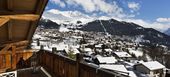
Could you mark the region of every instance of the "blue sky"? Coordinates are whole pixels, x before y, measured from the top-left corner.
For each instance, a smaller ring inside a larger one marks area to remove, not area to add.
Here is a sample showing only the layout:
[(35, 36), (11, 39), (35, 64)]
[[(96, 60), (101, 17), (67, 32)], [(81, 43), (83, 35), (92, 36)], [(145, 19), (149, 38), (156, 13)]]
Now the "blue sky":
[(103, 16), (115, 18), (125, 21), (133, 22), (149, 28), (154, 28), (161, 31), (165, 31), (168, 28), (170, 28), (170, 0), (49, 0), (49, 2), (45, 11), (45, 12), (49, 12), (47, 11), (54, 9), (58, 11), (77, 11), (83, 14), (90, 16), (94, 16), (98, 17)]

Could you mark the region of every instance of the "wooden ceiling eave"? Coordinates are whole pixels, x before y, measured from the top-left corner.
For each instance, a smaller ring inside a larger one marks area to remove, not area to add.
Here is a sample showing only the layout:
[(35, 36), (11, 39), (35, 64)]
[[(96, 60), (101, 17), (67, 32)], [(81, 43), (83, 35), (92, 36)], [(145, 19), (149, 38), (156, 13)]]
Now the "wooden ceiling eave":
[(40, 15), (30, 14), (23, 14), (21, 15), (6, 15), (0, 16), (0, 18), (8, 19), (12, 20), (11, 19), (15, 20), (19, 20), (30, 21), (35, 21), (39, 19), (40, 17)]
[[(29, 57), (33, 54), (31, 53), (36, 50), (33, 50), (28, 48), (31, 42), (32, 37), (38, 25), (38, 21), (39, 21), (42, 14), (48, 1), (49, 0), (0, 0), (0, 55), (4, 57), (0, 58), (2, 59), (0, 62), (0, 69), (1, 67), (4, 69), (16, 69), (17, 62), (17, 58), (21, 57), (16, 55), (17, 54), (19, 54), (24, 53), (29, 51), (31, 55), (30, 56), (26, 55), (22, 55), (22, 56)], [(3, 60), (7, 61), (5, 63), (3, 62), (2, 64), (2, 60)], [(12, 61), (11, 59), (12, 57)], [(1, 66), (2, 65), (4, 66)]]
[(8, 18), (1, 18), (0, 16), (0, 27), (7, 23), (10, 19)]
[[(12, 40), (12, 25), (11, 20), (15, 20), (28, 21), (30, 22), (31, 20), (31, 27), (29, 28), (37, 28), (35, 26), (37, 25), (32, 23), (32, 22), (36, 23), (40, 17), (39, 15), (29, 14), (24, 14), (20, 15), (6, 15), (0, 16), (0, 27), (7, 23), (9, 24), (4, 26), (8, 26), (8, 40)], [(32, 37), (30, 36), (31, 34), (29, 33), (34, 33), (32, 31), (34, 30), (30, 31), (28, 31), (28, 37), (25, 38)]]
[[(41, 17), (43, 13), (44, 9), (45, 11), (45, 6), (46, 6), (49, 0), (41, 0), (39, 1), (41, 2), (37, 3), (37, 7), (35, 8), (35, 12), (33, 13), (37, 14), (41, 15), (39, 16)], [(31, 23), (32, 26), (30, 26), (30, 29), (28, 33), (27, 32), (28, 37), (27, 35), (27, 40), (31, 40), (31, 38), (32, 38), (34, 33), (35, 33), (36, 28), (38, 25), (38, 21), (33, 22), (35, 23)], [(40, 19), (41, 18), (37, 19), (40, 20)], [(34, 24), (36, 26), (33, 26)], [(42, 7), (42, 5), (43, 5), (43, 6)]]
[[(30, 42), (35, 31), (37, 26), (38, 26), (38, 21), (40, 20), (40, 16), (41, 17), (46, 5), (47, 5), (48, 0), (21, 0), (21, 3), (18, 2), (20, 1), (14, 0), (2, 0), (4, 1), (0, 1), (1, 3), (1, 4), (3, 3), (4, 5), (0, 5), (0, 30), (3, 30), (1, 31), (0, 32), (0, 44), (2, 44), (3, 45), (8, 43), (9, 44), (8, 42), (12, 43), (20, 41), (27, 40), (30, 44)], [(28, 3), (27, 5), (27, 2), (31, 2), (33, 3)], [(22, 31), (17, 31), (16, 29), (20, 30)], [(7, 39), (8, 37), (8, 41)], [(24, 4), (21, 4), (22, 3)]]

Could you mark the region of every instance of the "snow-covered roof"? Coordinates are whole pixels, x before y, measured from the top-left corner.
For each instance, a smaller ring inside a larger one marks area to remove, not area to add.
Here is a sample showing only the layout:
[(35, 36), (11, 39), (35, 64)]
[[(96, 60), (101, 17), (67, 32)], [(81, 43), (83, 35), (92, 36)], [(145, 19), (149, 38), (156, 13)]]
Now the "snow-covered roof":
[(78, 49), (77, 48), (73, 48), (69, 49), (70, 48), (65, 48), (66, 53), (69, 53), (71, 49), (72, 52), (73, 50), (73, 54), (75, 54), (80, 53)]
[(84, 37), (80, 36), (70, 36), (73, 38), (78, 39), (82, 39)]
[(103, 44), (99, 44), (94, 46), (97, 48), (101, 48)]
[(77, 48), (73, 48), (75, 54), (80, 53), (78, 49)]
[(60, 33), (61, 32), (69, 32), (70, 30), (62, 26), (59, 28)]
[(149, 70), (153, 70), (162, 69), (166, 67), (157, 61), (149, 61), (151, 62), (146, 62), (140, 63), (149, 69)]
[(97, 57), (97, 58), (100, 64), (101, 63), (107, 63), (105, 64), (112, 63), (116, 63), (118, 61), (114, 58), (116, 57)]
[(103, 49), (107, 52), (111, 52), (113, 50), (111, 49)]
[(90, 48), (84, 48), (84, 51), (87, 52), (92, 52), (92, 49)]
[(135, 73), (134, 71), (127, 71), (129, 72), (129, 76), (132, 77), (138, 77)]
[(37, 49), (40, 50), (40, 46), (32, 46), (31, 48), (33, 49)]
[(124, 65), (108, 65), (104, 64), (99, 66), (101, 67), (99, 68), (102, 68), (110, 70), (122, 72), (127, 73), (129, 73), (125, 67)]
[(66, 45), (59, 45), (55, 47), (57, 48), (57, 50), (61, 51), (69, 47)]
[(121, 58), (126, 57), (133, 57), (131, 55), (126, 52), (114, 52), (117, 56)]
[(37, 39), (41, 38), (41, 35), (36, 34), (32, 37), (35, 39)]

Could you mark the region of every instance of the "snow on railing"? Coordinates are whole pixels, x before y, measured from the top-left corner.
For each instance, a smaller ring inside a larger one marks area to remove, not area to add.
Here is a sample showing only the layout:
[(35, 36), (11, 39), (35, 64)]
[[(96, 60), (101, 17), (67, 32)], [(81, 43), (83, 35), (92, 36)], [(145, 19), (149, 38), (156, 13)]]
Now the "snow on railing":
[(2, 73), (1, 72), (0, 77), (17, 77), (17, 71), (14, 71), (10, 72)]

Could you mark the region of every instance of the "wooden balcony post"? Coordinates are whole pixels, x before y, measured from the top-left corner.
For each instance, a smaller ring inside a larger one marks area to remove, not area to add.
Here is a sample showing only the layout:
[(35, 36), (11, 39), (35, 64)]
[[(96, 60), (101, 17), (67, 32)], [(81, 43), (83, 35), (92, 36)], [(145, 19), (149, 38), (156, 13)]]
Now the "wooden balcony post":
[(17, 65), (16, 58), (16, 46), (12, 46), (12, 69), (16, 69), (16, 63)]
[(10, 60), (11, 56), (12, 55), (9, 54), (5, 55), (6, 59), (5, 57), (6, 61), (6, 67), (9, 68), (11, 67), (11, 63)]
[(80, 63), (82, 59), (82, 55), (78, 53), (77, 55), (76, 53), (76, 77), (80, 77)]
[(55, 59), (55, 53), (57, 49), (55, 48), (57, 47), (53, 47), (52, 50), (52, 61), (51, 59), (52, 63), (51, 68), (52, 68), (52, 72), (54, 72), (54, 68), (55, 64), (54, 65), (55, 61), (54, 63)]

